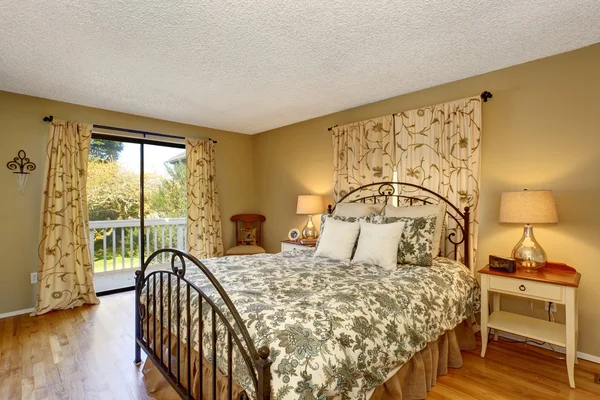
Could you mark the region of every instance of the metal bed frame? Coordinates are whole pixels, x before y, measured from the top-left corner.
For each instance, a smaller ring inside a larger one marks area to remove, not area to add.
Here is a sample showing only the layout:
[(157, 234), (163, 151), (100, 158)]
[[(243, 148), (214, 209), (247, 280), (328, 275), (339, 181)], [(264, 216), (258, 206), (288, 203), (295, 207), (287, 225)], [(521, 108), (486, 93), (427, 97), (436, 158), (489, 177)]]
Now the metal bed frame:
[[(191, 314), (192, 292), (199, 299), (198, 338), (198, 358), (200, 375), (198, 393), (203, 397), (202, 363), (203, 359), (202, 334), (204, 326), (202, 307), (206, 304), (210, 307), (211, 318), (212, 364), (212, 399), (217, 400), (217, 317), (227, 330), (227, 399), (233, 399), (232, 361), (234, 344), (244, 360), (258, 400), (269, 400), (271, 395), (270, 352), (268, 345), (256, 348), (242, 318), (227, 293), (212, 273), (200, 260), (180, 250), (167, 248), (155, 251), (143, 264), (141, 270), (136, 271), (135, 298), (135, 365), (141, 364), (141, 349), (145, 352), (165, 378), (183, 399), (193, 399), (191, 345), (181, 354), (182, 338), (191, 343)], [(454, 258), (458, 259), (458, 246), (463, 244), (465, 257), (464, 263), (470, 270), (469, 240), (470, 210), (468, 206), (462, 211), (443, 196), (423, 187), (411, 183), (393, 182), (380, 182), (361, 186), (347, 193), (333, 206), (328, 206), (328, 212), (333, 213), (338, 203), (349, 202), (387, 204), (390, 199), (397, 199), (398, 204), (434, 204), (442, 201), (447, 204), (447, 214), (458, 226), (448, 234), (447, 238), (454, 246)], [(212, 300), (202, 289), (186, 278), (187, 262), (201, 271), (219, 295), (219, 301)], [(171, 254), (170, 269), (158, 270), (146, 273), (151, 262), (162, 253)], [(176, 354), (170, 354), (173, 323), (177, 329)], [(181, 360), (187, 368), (187, 382), (181, 382)], [(150, 315), (149, 293), (152, 292), (152, 308), (154, 315)], [(174, 305), (171, 300), (172, 290), (178, 293)], [(157, 325), (160, 330), (160, 348), (156, 339)], [(164, 344), (169, 348), (168, 361), (164, 356)], [(171, 319), (172, 306), (177, 311), (175, 321)], [(186, 318), (182, 337), (182, 316), (185, 311)], [(163, 331), (168, 328), (167, 343), (164, 342)], [(240, 400), (247, 399), (247, 394), (241, 393)], [(176, 356), (176, 366), (172, 365), (171, 359)], [(168, 317), (166, 327), (164, 321), (165, 311)], [(153, 339), (149, 337), (151, 323)], [(144, 289), (146, 293), (144, 303), (142, 299)], [(164, 282), (167, 286), (166, 297), (164, 291)], [(186, 298), (182, 303), (182, 292)], [(457, 237), (456, 232), (462, 233)]]

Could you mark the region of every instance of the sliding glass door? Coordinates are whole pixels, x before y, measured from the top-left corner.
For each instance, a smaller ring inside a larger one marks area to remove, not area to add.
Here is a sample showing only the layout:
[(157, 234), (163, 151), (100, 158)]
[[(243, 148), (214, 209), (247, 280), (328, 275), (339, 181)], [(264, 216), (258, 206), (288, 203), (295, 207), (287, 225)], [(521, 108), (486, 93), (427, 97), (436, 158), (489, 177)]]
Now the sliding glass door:
[[(91, 143), (88, 171), (88, 197), (91, 241), (94, 263), (94, 278), (95, 288), (98, 293), (103, 293), (128, 289), (134, 286), (134, 273), (154, 250), (165, 247), (185, 248), (186, 224), (187, 209), (186, 205), (185, 150), (183, 145), (148, 141), (143, 139), (125, 138), (95, 134)], [(159, 258), (158, 262), (166, 261)]]
[[(146, 240), (144, 248), (146, 258), (156, 250), (167, 247), (186, 250), (187, 214), (186, 168), (185, 159), (185, 149), (144, 144), (143, 148), (144, 154), (144, 227)], [(163, 253), (155, 262), (154, 266), (167, 261)]]

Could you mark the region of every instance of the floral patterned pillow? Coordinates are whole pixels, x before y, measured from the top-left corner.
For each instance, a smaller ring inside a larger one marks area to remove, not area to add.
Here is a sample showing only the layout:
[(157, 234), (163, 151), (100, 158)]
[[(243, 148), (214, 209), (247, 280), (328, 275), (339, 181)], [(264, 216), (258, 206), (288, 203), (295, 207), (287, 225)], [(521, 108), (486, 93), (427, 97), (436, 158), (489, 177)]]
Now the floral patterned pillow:
[(433, 262), (433, 245), (437, 216), (433, 215), (422, 217), (388, 217), (371, 214), (369, 217), (372, 223), (381, 224), (403, 221), (406, 223), (399, 246), (398, 253), (398, 264), (406, 264), (424, 266), (431, 266)]
[(257, 229), (255, 228), (242, 228), (241, 231), (241, 238), (242, 236), (241, 242), (245, 245), (256, 245), (256, 235)]

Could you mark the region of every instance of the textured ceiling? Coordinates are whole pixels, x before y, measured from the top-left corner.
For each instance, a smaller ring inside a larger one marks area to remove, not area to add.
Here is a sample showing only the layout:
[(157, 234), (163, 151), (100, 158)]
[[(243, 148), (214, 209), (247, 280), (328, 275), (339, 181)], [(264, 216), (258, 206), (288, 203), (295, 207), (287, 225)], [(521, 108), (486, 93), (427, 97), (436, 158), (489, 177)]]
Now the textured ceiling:
[(600, 41), (600, 0), (506, 0), (502, 1), (442, 0), (437, 1), (407, 0), (244, 0), (118, 0), (54, 1), (1, 0), (0, 8), (0, 90), (4, 90), (128, 113), (246, 133), (255, 133), (322, 115), (589, 45)]

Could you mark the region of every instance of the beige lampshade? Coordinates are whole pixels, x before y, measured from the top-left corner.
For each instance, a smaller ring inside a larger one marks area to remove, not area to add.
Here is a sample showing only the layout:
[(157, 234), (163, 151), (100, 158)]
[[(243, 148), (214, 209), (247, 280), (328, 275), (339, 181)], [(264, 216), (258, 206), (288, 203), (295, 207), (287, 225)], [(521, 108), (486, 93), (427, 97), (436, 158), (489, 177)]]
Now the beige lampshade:
[(320, 213), (324, 210), (323, 204), (323, 200), (322, 196), (314, 195), (299, 195), (297, 203), (297, 214), (311, 215)]
[(558, 220), (554, 199), (551, 191), (531, 191), (526, 190), (515, 192), (503, 192), (501, 198), (500, 215), (499, 219), (501, 223), (522, 223), (526, 224), (539, 223), (556, 223)]

